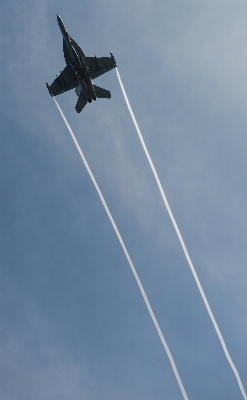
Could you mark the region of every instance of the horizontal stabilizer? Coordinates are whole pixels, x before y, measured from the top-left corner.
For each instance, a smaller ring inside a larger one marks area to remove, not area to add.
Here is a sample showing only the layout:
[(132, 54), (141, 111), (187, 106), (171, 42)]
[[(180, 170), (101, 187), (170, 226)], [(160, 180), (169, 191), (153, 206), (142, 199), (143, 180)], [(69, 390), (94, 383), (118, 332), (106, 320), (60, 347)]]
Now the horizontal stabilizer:
[(87, 103), (87, 99), (86, 99), (84, 94), (83, 91), (81, 91), (79, 97), (75, 108), (78, 114), (79, 113), (80, 113)]
[(95, 85), (94, 84), (94, 88), (96, 93), (97, 98), (106, 98), (110, 99), (111, 98), (111, 94), (110, 91), (107, 90), (102, 88)]

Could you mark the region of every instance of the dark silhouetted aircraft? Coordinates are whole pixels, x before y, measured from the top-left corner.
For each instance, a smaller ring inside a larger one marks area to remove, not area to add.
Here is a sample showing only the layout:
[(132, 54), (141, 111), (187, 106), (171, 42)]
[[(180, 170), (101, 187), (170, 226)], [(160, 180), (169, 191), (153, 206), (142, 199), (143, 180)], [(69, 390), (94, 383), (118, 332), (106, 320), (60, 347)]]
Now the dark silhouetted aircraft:
[(112, 53), (110, 51), (111, 57), (105, 57), (97, 58), (96, 56), (92, 57), (86, 57), (81, 49), (78, 45), (69, 35), (60, 16), (57, 14), (57, 21), (63, 36), (63, 49), (65, 61), (67, 65), (64, 69), (51, 85), (45, 82), (51, 96), (56, 96), (72, 89), (75, 89), (78, 99), (75, 109), (79, 114), (88, 102), (90, 103), (97, 98), (106, 98), (111, 99), (111, 92), (95, 85), (92, 80), (116, 67), (116, 62)]

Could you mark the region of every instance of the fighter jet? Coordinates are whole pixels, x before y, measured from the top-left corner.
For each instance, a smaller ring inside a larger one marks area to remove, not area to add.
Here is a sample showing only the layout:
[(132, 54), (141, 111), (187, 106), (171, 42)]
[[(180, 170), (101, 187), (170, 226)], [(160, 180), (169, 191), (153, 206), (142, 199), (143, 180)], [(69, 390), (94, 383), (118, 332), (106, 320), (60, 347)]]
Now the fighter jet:
[(75, 109), (79, 114), (87, 103), (90, 103), (97, 98), (106, 98), (111, 99), (111, 92), (95, 85), (92, 80), (116, 67), (116, 62), (112, 53), (110, 52), (111, 57), (86, 57), (82, 50), (78, 45), (69, 35), (60, 16), (57, 14), (57, 19), (59, 27), (63, 36), (63, 49), (65, 61), (67, 65), (50, 86), (46, 81), (46, 85), (51, 96), (56, 96), (72, 89), (75, 89), (78, 99)]

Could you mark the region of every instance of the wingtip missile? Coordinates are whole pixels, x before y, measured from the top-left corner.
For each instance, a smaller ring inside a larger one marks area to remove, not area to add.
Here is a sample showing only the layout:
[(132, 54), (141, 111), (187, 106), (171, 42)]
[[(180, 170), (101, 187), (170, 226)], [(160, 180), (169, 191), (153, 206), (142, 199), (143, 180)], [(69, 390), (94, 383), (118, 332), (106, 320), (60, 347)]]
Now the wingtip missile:
[(51, 96), (53, 97), (53, 92), (52, 94), (51, 89), (48, 83), (49, 82), (46, 82), (46, 86)]
[(112, 52), (110, 52), (110, 54), (115, 66), (117, 66), (115, 58)]

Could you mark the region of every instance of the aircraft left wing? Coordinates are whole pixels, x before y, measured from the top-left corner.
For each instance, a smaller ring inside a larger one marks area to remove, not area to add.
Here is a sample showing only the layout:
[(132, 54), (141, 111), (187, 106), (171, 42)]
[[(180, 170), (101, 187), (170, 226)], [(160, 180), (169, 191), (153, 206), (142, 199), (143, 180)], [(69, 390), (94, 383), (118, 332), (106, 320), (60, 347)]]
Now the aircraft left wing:
[(70, 90), (75, 88), (78, 86), (78, 82), (76, 77), (69, 66), (67, 65), (57, 78), (56, 78), (52, 84), (47, 86), (51, 95), (56, 96)]
[(114, 57), (111, 52), (111, 57), (103, 57), (99, 58), (95, 56), (96, 57), (86, 57), (85, 59), (86, 63), (89, 68), (89, 73), (91, 78), (94, 79), (107, 72), (116, 67), (116, 62)]

